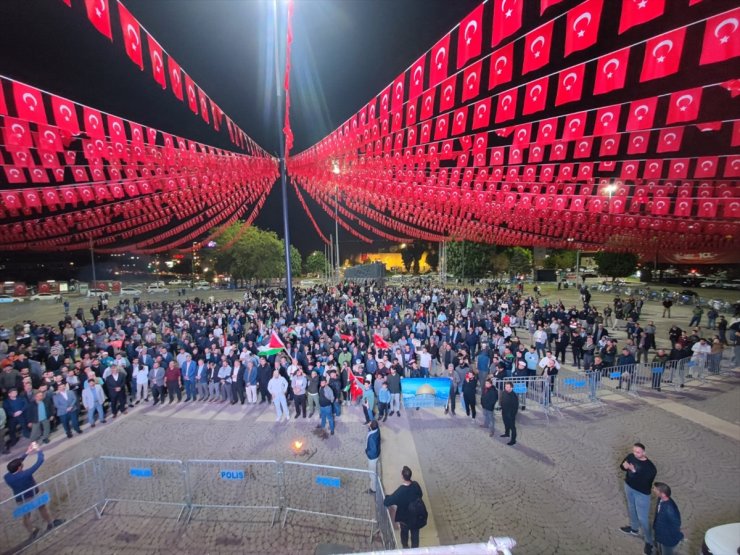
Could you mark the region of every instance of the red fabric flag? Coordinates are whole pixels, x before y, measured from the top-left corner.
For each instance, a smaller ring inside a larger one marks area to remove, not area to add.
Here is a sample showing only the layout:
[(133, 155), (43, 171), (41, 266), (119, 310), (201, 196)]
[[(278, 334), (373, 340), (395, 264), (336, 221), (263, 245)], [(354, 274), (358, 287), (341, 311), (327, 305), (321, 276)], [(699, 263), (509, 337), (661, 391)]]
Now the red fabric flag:
[(422, 121), (431, 118), (434, 112), (434, 108), (435, 96), (436, 88), (433, 88), (424, 93), (421, 103), (421, 107), (420, 120)]
[(49, 187), (42, 190), (43, 195), (42, 199), (43, 203), (47, 206), (56, 208), (61, 202), (59, 196), (58, 191), (54, 188)]
[(394, 81), (392, 85), (392, 97), (391, 108), (393, 112), (398, 112), (402, 109), (404, 98), (404, 87), (405, 73), (401, 73)]
[(463, 67), (469, 59), (479, 56), (481, 52), (483, 28), (482, 20), (484, 7), (482, 3), (460, 22), (458, 30), (457, 61), (457, 68), (459, 69)]
[(426, 61), (426, 55), (424, 55), (416, 61), (411, 67), (409, 71), (410, 78), (409, 85), (409, 100), (413, 100), (422, 94), (424, 89), (424, 69)]
[(512, 144), (515, 145), (524, 145), (530, 143), (532, 124), (528, 123), (523, 125), (518, 126), (514, 132), (514, 138)]
[(596, 43), (598, 34), (601, 14), (603, 6), (603, 0), (587, 0), (569, 11), (568, 10), (567, 17), (564, 56), (567, 56), (574, 52), (582, 50), (591, 46)]
[(125, 182), (124, 187), (125, 191), (128, 196), (133, 198), (140, 194), (138, 186), (135, 181)]
[(714, 156), (707, 157), (701, 157), (697, 159), (697, 164), (694, 173), (694, 178), (708, 178), (713, 177), (716, 175), (718, 164), (718, 157)]
[(687, 158), (680, 159), (674, 159), (670, 161), (669, 171), (668, 176), (669, 179), (682, 179), (686, 178), (688, 174), (688, 170), (689, 162)]
[(0, 87), (0, 115), (7, 115), (8, 113), (7, 105), (6, 103), (4, 94), (2, 90), (2, 87)]
[(725, 163), (724, 174), (724, 178), (733, 178), (740, 177), (740, 156), (728, 156)]
[(701, 86), (697, 88), (675, 92), (670, 96), (666, 124), (691, 121), (697, 119), (701, 102), (702, 90)]
[(594, 164), (591, 162), (587, 163), (580, 163), (578, 172), (577, 179), (582, 180), (591, 179), (593, 176), (593, 168)]
[(441, 140), (447, 138), (449, 130), (448, 119), (448, 114), (444, 114), (437, 117), (435, 125), (434, 140)]
[(475, 130), (488, 127), (490, 121), (491, 105), (491, 96), (478, 102), (474, 106), (473, 121), (471, 129)]
[(600, 147), (599, 156), (615, 156), (618, 152), (621, 136), (622, 135), (617, 134), (612, 136), (602, 138)]
[(593, 142), (593, 137), (588, 137), (576, 141), (576, 144), (574, 152), (574, 158), (579, 159), (585, 158), (589, 158), (591, 154)]
[[(732, 79), (721, 83), (720, 82), (720, 86), (724, 88), (730, 92), (733, 99), (740, 94), (740, 79)], [(0, 92), (0, 113), (4, 113), (1, 110), (2, 96)]]
[(448, 62), (450, 52), (450, 35), (448, 34), (435, 44), (431, 51), (430, 60), (430, 77), (429, 88), (433, 87), (440, 83), (447, 78)]
[(185, 89), (187, 97), (189, 107), (194, 114), (198, 115), (198, 104), (197, 95), (194, 82), (186, 72), (184, 78)]
[(493, 24), (491, 46), (494, 47), (505, 38), (511, 35), (520, 29), (522, 24), (522, 16), (524, 0), (506, 0), (493, 3)]
[(645, 167), (643, 173), (643, 178), (648, 179), (657, 179), (661, 177), (662, 173), (663, 164), (663, 160), (646, 160)]
[(466, 128), (468, 110), (468, 106), (464, 106), (464, 107), (457, 109), (454, 113), (452, 125), (452, 135), (458, 135), (464, 133)]
[(723, 214), (725, 218), (733, 219), (740, 218), (740, 201), (734, 199), (731, 199), (723, 201)]
[(719, 62), (740, 56), (740, 33), (737, 32), (740, 25), (740, 7), (730, 12), (718, 15), (707, 20), (699, 63), (702, 65)]
[(165, 65), (164, 67), (163, 48), (155, 41), (151, 35), (146, 34), (153, 76), (154, 80), (164, 89), (166, 88)]
[(391, 85), (389, 85), (380, 93), (379, 98), (379, 103), (380, 107), (379, 114), (380, 118), (384, 118), (388, 115), (390, 108)]
[(521, 164), (523, 160), (523, 150), (518, 147), (512, 147), (510, 150), (508, 164), (512, 165), (513, 164)]
[(182, 101), (184, 97), (183, 94), (182, 72), (180, 67), (174, 59), (170, 56), (168, 56), (168, 71), (172, 90), (175, 97)]
[(691, 216), (693, 200), (689, 198), (681, 198), (676, 200), (674, 208), (674, 216), (682, 217), (686, 217)]
[(661, 129), (656, 150), (657, 153), (674, 152), (680, 150), (681, 146), (684, 129), (684, 127), (675, 127), (673, 128)]
[(122, 119), (118, 117), (110, 115), (107, 115), (107, 119), (108, 129), (111, 139), (116, 139), (126, 141), (126, 136), (124, 124)]
[(88, 18), (96, 29), (102, 34), (111, 40), (112, 40), (112, 33), (110, 19), (109, 5), (109, 0), (85, 0), (87, 14)]
[(89, 181), (89, 177), (85, 166), (72, 166), (72, 172), (73, 178), (75, 182), (84, 182)]
[(652, 215), (659, 216), (663, 216), (667, 215), (670, 209), (670, 203), (671, 201), (669, 197), (654, 197), (651, 210)]
[(467, 67), (464, 72), (462, 86), (462, 101), (464, 102), (478, 96), (480, 88), (480, 84), (482, 72), (482, 60), (479, 61)]
[(150, 127), (148, 128), (147, 129), (147, 140), (149, 145), (156, 145), (157, 131), (155, 128)]
[(389, 349), (391, 345), (387, 343), (381, 336), (377, 334), (373, 334), (373, 340), (374, 346), (378, 349)]
[(93, 188), (89, 186), (81, 186), (77, 188), (78, 195), (79, 193), (80, 198), (85, 205), (91, 202), (95, 199)]
[(717, 211), (719, 202), (715, 199), (704, 199), (699, 201), (698, 206), (698, 211), (697, 216), (707, 218), (715, 218), (717, 215)]
[(629, 154), (643, 154), (647, 151), (650, 133), (649, 131), (637, 131), (639, 132), (634, 132), (629, 135), (629, 140), (627, 152)]
[(553, 117), (542, 121), (539, 123), (537, 139), (537, 143), (544, 145), (552, 143), (556, 137), (558, 129), (558, 117)]
[(13, 88), (16, 110), (18, 118), (40, 124), (46, 124), (47, 120), (41, 91), (35, 88), (19, 82), (13, 82)]
[(597, 136), (606, 135), (611, 135), (617, 133), (621, 108), (621, 104), (600, 108), (596, 113), (593, 135)]
[(111, 183), (109, 187), (111, 194), (114, 199), (122, 199), (125, 195), (124, 190), (121, 184), (117, 183)]
[(648, 99), (637, 100), (630, 103), (629, 110), (629, 116), (626, 123), (625, 130), (630, 131), (645, 129), (650, 129), (653, 125), (658, 97), (646, 98)]
[(26, 190), (22, 192), (24, 204), (26, 208), (41, 208), (41, 199), (38, 191), (34, 189), (35, 190)]
[(60, 167), (59, 160), (56, 152), (52, 151), (38, 150), (37, 153), (41, 160), (42, 164), (45, 168), (54, 169)]
[(526, 84), (522, 114), (527, 115), (541, 111), (545, 109), (548, 91), (549, 76), (546, 76)]
[(446, 111), (452, 108), (455, 103), (455, 89), (457, 76), (453, 75), (442, 83), (440, 86), (440, 111)]
[(131, 139), (132, 145), (138, 145), (143, 146), (143, 134), (142, 127), (138, 124), (131, 122), (129, 122), (131, 133)]
[(550, 161), (561, 161), (565, 159), (567, 153), (568, 141), (564, 139), (556, 142), (552, 147), (550, 153)]
[(658, 17), (664, 13), (665, 5), (665, 0), (622, 0), (622, 7), (619, 26), (618, 33), (621, 34), (633, 26), (640, 25)]
[(5, 165), (4, 168), (5, 174), (9, 183), (13, 184), (26, 182), (26, 178), (22, 169), (12, 166)]
[(498, 97), (498, 102), (495, 123), (501, 123), (513, 119), (516, 114), (516, 108), (518, 93), (518, 88), (514, 88), (501, 93)]
[(2, 198), (3, 203), (6, 208), (12, 212), (16, 212), (22, 208), (21, 204), (20, 195), (18, 192), (12, 191), (0, 191), (0, 198)]
[(547, 64), (549, 61), (552, 38), (552, 33), (554, 21), (549, 22), (532, 31), (525, 36), (524, 55), (522, 70), (523, 75), (540, 68)]
[(198, 88), (198, 93), (200, 105), (200, 111), (202, 119), (207, 123), (210, 123), (209, 118), (208, 98), (206, 94), (201, 90), (203, 89)]
[(574, 140), (583, 137), (585, 131), (585, 127), (587, 116), (587, 112), (584, 111), (566, 116), (565, 120), (562, 138), (568, 141)]
[(105, 129), (104, 129), (102, 116), (100, 112), (86, 106), (83, 109), (83, 118), (85, 125), (85, 130), (90, 137), (104, 139), (105, 137)]
[(59, 191), (64, 204), (71, 206), (76, 206), (78, 199), (77, 190), (73, 187), (62, 187)]
[(558, 4), (564, 0), (541, 0), (540, 7), (540, 15), (541, 15), (551, 6)]
[(119, 16), (124, 42), (126, 52), (130, 59), (143, 70), (143, 60), (140, 31), (140, 27), (138, 22), (134, 16), (126, 9), (124, 5), (118, 2)]
[(702, 132), (706, 132), (717, 131), (721, 129), (722, 123), (721, 121), (717, 121), (713, 122), (706, 122), (698, 124), (694, 126)]
[(412, 100), (407, 103), (406, 110), (406, 126), (408, 127), (412, 126), (416, 123), (417, 119), (417, 100)]
[(630, 49), (626, 48), (617, 52), (603, 56), (598, 60), (594, 85), (594, 95), (603, 94), (615, 90), (623, 89), (627, 71)]
[(515, 43), (511, 42), (492, 54), (489, 58), (489, 76), (488, 89), (490, 90), (502, 84), (508, 83), (512, 79), (514, 60), (513, 47)]
[(686, 27), (683, 27), (653, 38), (647, 41), (645, 48), (645, 53), (640, 78), (640, 82), (642, 82), (671, 75), (678, 71), (686, 31)]
[(28, 123), (24, 121), (9, 117), (4, 118), (5, 127), (3, 128), (4, 142), (9, 147), (16, 147), (29, 148), (33, 147), (32, 134)]
[(504, 158), (505, 147), (501, 146), (502, 147), (495, 147), (491, 149), (490, 162), (490, 166), (500, 166), (503, 164)]
[(60, 128), (65, 130), (72, 135), (79, 135), (80, 129), (75, 104), (67, 99), (51, 95), (51, 98), (55, 124)]
[(106, 184), (102, 184), (95, 185), (94, 187), (95, 201), (105, 201), (111, 199), (111, 195), (109, 190)]
[(556, 106), (571, 102), (579, 101), (581, 98), (585, 68), (585, 64), (581, 64), (561, 71), (558, 78), (558, 88), (555, 103)]

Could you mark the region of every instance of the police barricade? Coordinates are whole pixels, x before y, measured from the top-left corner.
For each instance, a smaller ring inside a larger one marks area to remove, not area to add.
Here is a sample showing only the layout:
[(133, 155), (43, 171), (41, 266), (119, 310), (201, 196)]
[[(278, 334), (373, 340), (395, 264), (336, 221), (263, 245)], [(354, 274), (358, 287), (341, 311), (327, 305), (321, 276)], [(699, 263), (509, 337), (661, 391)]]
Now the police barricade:
[(189, 460), (185, 463), (190, 505), (186, 522), (190, 521), (194, 509), (205, 508), (220, 508), (265, 510), (271, 512), (271, 527), (280, 511), (281, 496), (280, 467), (276, 460)]
[(593, 404), (602, 405), (597, 395), (599, 386), (600, 374), (597, 372), (590, 372), (586, 373), (579, 373), (573, 376), (556, 376), (553, 401), (557, 405), (567, 405), (571, 406)]
[(637, 387), (632, 387), (635, 380), (637, 363), (626, 365), (606, 367), (602, 369), (599, 381), (599, 388), (614, 391), (621, 390), (621, 392), (636, 396), (638, 395)]
[(189, 498), (184, 463), (178, 460), (131, 458), (126, 457), (104, 456), (97, 459), (98, 474), (105, 503), (101, 510), (101, 515), (109, 502), (131, 502), (163, 505), (180, 506), (178, 521), (189, 504)]
[(550, 377), (546, 376), (527, 376), (525, 377), (514, 377), (495, 380), (494, 385), (499, 391), (499, 397), (504, 388), (505, 383), (511, 382), (513, 386), (513, 392), (516, 393), (519, 399), (520, 410), (526, 410), (526, 406), (542, 408), (545, 412), (547, 418), (551, 412), (558, 409), (552, 405), (551, 400), (552, 387)]
[[(64, 519), (63, 527), (89, 511), (94, 510), (96, 518), (101, 517), (98, 507), (103, 501), (93, 459), (88, 459), (38, 484), (33, 488), (0, 502), (0, 552), (16, 553), (26, 548), (34, 541), (21, 521), (24, 517), (30, 518), (32, 526), (46, 528), (47, 523), (34, 513), (46, 506), (52, 519)], [(27, 470), (31, 465), (29, 456), (24, 465)], [(52, 533), (61, 527), (54, 527)], [(40, 535), (36, 539), (40, 539), (46, 535)]]
[(377, 531), (382, 541), (383, 548), (386, 550), (396, 550), (400, 544), (396, 535), (396, 530), (390, 515), (389, 509), (384, 505), (385, 493), (379, 476), (376, 476), (375, 501), (375, 507), (378, 523)]
[[(370, 480), (377, 481), (377, 476), (366, 470), (354, 469), (295, 462), (283, 462), (283, 498), (284, 504), (283, 527), (292, 512), (328, 517), (326, 525), (336, 529), (338, 525), (335, 519), (343, 519), (367, 528), (368, 540), (371, 542), (378, 525), (375, 500), (367, 493), (370, 487)], [(351, 526), (346, 533), (353, 533), (356, 529)]]

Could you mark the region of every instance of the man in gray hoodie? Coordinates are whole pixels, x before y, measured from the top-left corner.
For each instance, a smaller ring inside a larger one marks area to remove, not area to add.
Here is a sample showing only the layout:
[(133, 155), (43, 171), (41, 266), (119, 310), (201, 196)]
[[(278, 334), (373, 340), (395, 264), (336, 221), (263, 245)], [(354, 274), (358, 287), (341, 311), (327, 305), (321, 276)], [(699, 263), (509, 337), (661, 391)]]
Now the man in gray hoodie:
[(400, 375), (397, 373), (395, 365), (391, 367), (391, 372), (387, 377), (388, 388), (391, 394), (391, 402), (389, 415), (393, 415), (394, 411), (400, 417), (401, 380)]

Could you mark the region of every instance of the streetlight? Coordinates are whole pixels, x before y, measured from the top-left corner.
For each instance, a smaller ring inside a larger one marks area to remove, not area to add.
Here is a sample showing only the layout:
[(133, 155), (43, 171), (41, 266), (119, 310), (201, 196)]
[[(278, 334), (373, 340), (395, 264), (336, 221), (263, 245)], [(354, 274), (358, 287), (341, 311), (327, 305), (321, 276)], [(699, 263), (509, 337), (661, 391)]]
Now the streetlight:
[[(338, 227), (338, 182), (335, 182), (335, 230), (336, 252), (336, 275), (337, 283), (339, 282), (340, 272), (339, 244)], [(338, 162), (334, 161), (333, 163), (332, 172), (337, 176), (341, 173), (340, 168)]]
[(611, 184), (604, 187), (603, 191), (607, 193), (608, 195), (610, 200), (611, 200), (613, 193), (617, 191), (618, 188), (616, 184)]

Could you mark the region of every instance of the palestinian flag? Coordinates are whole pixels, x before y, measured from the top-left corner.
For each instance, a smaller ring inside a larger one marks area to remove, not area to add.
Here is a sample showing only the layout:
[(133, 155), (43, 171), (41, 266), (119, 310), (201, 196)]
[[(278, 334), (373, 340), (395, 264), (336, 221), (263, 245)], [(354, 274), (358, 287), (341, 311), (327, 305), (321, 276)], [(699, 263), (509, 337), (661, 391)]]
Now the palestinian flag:
[(274, 331), (273, 331), (270, 337), (269, 343), (265, 346), (260, 346), (258, 349), (258, 356), (263, 356), (268, 357), (277, 354), (286, 349), (285, 345)]

